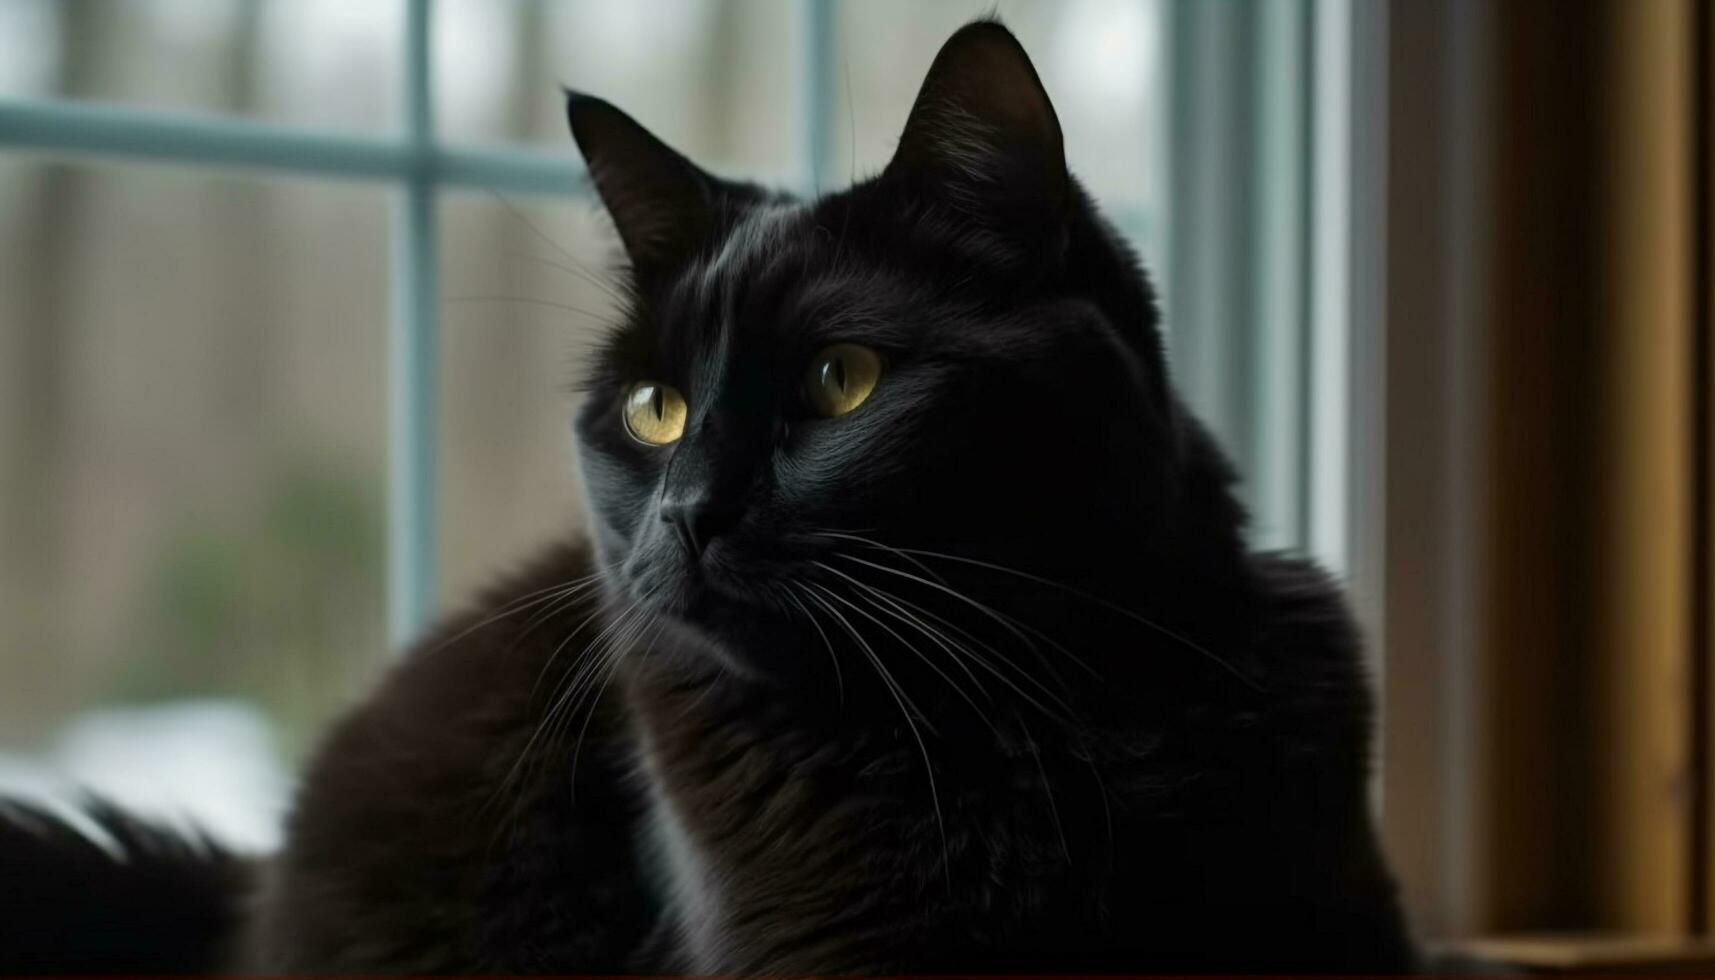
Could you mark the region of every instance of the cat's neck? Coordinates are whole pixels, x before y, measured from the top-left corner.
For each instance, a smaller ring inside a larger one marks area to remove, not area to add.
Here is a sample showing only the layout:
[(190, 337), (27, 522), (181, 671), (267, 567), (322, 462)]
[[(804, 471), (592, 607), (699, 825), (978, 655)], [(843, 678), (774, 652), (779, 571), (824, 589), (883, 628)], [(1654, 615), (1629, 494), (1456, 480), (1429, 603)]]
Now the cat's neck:
[[(1014, 832), (1032, 826), (1037, 840), (1062, 839), (1038, 748), (1024, 741), (1030, 731), (1016, 727), (980, 749), (922, 731), (894, 709), (883, 715), (856, 714), (817, 719), (753, 682), (659, 662), (635, 668), (626, 682), (647, 802), (642, 841), (655, 867), (658, 893), (678, 924), (682, 968), (697, 972), (746, 973), (761, 964), (792, 963), (792, 972), (854, 972), (874, 969), (877, 952), (907, 940), (897, 932), (929, 903), (946, 903), (952, 875), (964, 880), (959, 864), (992, 860), (972, 848), (994, 821)], [(847, 931), (822, 935), (819, 926), (846, 908), (866, 910)], [(1043, 875), (1063, 870), (1063, 853), (1041, 855), (1042, 868), (1019, 872)]]

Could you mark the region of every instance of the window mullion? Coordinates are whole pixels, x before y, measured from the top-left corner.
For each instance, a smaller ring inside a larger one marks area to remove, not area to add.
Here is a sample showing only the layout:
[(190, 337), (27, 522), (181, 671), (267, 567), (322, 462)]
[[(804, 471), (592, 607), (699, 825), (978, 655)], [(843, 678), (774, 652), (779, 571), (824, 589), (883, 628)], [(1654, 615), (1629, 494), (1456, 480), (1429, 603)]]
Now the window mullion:
[(390, 421), (388, 598), (390, 636), (396, 648), (405, 644), (426, 625), (433, 613), (438, 583), (438, 387), (439, 379), (438, 258), (435, 155), (431, 77), (431, 12), (429, 0), (407, 0), (403, 82), (405, 143), (412, 160), (395, 206), (393, 303), (390, 339)]
[(817, 195), (827, 190), (830, 178), (828, 171), (831, 146), (831, 122), (834, 100), (834, 66), (836, 47), (836, 17), (833, 0), (802, 0), (800, 17), (804, 34), (800, 47), (800, 87), (803, 109), (800, 131), (804, 144), (806, 194)]

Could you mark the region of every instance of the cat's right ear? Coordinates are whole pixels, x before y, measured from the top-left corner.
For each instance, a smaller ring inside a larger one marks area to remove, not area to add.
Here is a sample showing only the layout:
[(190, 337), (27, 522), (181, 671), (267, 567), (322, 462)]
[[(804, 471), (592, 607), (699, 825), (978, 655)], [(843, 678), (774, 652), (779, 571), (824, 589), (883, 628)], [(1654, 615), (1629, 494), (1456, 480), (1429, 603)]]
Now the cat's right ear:
[(615, 225), (633, 268), (641, 279), (684, 261), (708, 234), (714, 213), (715, 180), (675, 150), (663, 143), (625, 113), (601, 99), (567, 89), (567, 113), (572, 134), (581, 151), (593, 183)]
[(1024, 48), (1009, 30), (994, 20), (979, 20), (955, 32), (937, 54), (911, 111), (895, 155), (884, 173), (904, 185), (925, 189), (934, 198), (963, 213), (965, 219), (1014, 239), (1027, 238), (1038, 244), (1064, 222), (1072, 193), (1064, 153), (1062, 132), (1052, 104)]

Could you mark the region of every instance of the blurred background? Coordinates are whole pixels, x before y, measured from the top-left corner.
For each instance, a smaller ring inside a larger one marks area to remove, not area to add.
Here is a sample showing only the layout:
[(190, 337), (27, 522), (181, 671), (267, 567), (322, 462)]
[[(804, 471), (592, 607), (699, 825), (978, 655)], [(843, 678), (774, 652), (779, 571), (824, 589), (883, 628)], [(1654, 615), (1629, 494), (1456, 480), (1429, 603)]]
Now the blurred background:
[[(0, 395), (3, 547), (0, 558), (0, 745), (19, 772), (49, 770), (108, 787), (126, 773), (132, 802), (239, 820), (221, 828), (261, 847), (272, 843), (290, 773), (333, 713), (366, 690), (388, 657), (389, 323), (397, 320), (397, 186), (340, 172), (211, 168), (194, 158), (139, 161), (123, 152), (160, 146), (135, 139), (117, 157), (0, 151)], [(797, 0), (602, 2), (439, 0), (428, 7), (430, 121), (442, 146), (495, 148), (563, 175), (545, 194), (467, 185), (441, 189), (431, 232), (440, 260), (431, 309), (415, 314), (440, 335), (440, 363), (427, 404), (437, 452), (430, 550), (409, 570), (430, 611), (466, 603), (483, 583), (582, 522), (569, 427), (581, 358), (605, 324), (612, 299), (581, 272), (607, 268), (617, 241), (586, 188), (564, 123), (561, 83), (607, 95), (710, 169), (798, 189), (841, 184), (884, 165), (928, 61), (951, 30), (987, 9), (982, 3), (802, 3)], [(255, 123), (372, 142), (399, 139), (406, 128), (407, 4), (395, 0), (0, 0), (0, 98), (52, 113), (62, 99), (146, 120)], [(1145, 3), (1035, 3), (1004, 9), (1053, 82), (1081, 173), (1152, 253), (1160, 254), (1158, 141), (1146, 135), (1163, 111), (1160, 7)], [(195, 769), (266, 786), (252, 815), (235, 813), (235, 789)], [(195, 737), (194, 727), (219, 722), (243, 736)], [(137, 758), (144, 723), (161, 731)], [(79, 121), (51, 118), (55, 140)], [(166, 740), (181, 706), (185, 731)]]
[(1060, 115), (1072, 168), (1141, 251), (1163, 293), (1177, 381), (1237, 457), (1258, 546), (1305, 549), (1344, 577), (1369, 636), (1383, 709), (1375, 802), (1421, 930), (1523, 965), (1705, 965), (1715, 921), (1715, 721), (1710, 279), (1711, 11), (1700, 0), (1250, 0), (59, 0), (0, 0), (0, 771), (0, 785), (51, 795), (88, 785), (147, 810), (197, 820), (242, 847), (272, 847), (295, 770), (328, 720), (367, 689), (402, 638), (582, 519), (569, 430), (573, 381), (612, 304), (585, 272), (606, 267), (616, 246), (564, 131), (560, 84), (605, 95), (708, 168), (813, 194), (882, 167), (936, 47), (962, 22), (996, 9), (1033, 55)]

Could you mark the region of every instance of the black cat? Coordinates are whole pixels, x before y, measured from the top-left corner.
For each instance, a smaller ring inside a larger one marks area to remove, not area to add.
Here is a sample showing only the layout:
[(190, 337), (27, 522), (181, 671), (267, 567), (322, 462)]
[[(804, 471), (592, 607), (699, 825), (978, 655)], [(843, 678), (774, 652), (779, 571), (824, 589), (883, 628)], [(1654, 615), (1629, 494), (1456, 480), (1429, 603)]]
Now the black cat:
[[(89, 895), (135, 944), (133, 966), (165, 962), (126, 910), (148, 906), (136, 875), (193, 869), (206, 915), (160, 941), (185, 963), (287, 972), (1012, 973), (1406, 971), (1415, 959), (1366, 800), (1372, 707), (1354, 630), (1334, 584), (1304, 560), (1247, 552), (1228, 463), (1168, 384), (1153, 293), (1135, 258), (1065, 168), (1060, 125), (1024, 50), (1000, 24), (979, 21), (953, 35), (934, 62), (888, 168), (847, 191), (808, 202), (709, 176), (603, 100), (570, 94), (570, 125), (629, 257), (626, 323), (599, 354), (577, 424), (592, 535), (551, 549), (518, 577), (420, 643), (372, 699), (337, 726), (306, 775), (281, 855), (246, 869), (203, 847), (89, 876)], [(44, 878), (76, 840), (12, 836), (3, 845)], [(31, 924), (49, 966), (57, 914), (39, 905), (6, 913)], [(144, 856), (177, 846), (137, 833)]]

